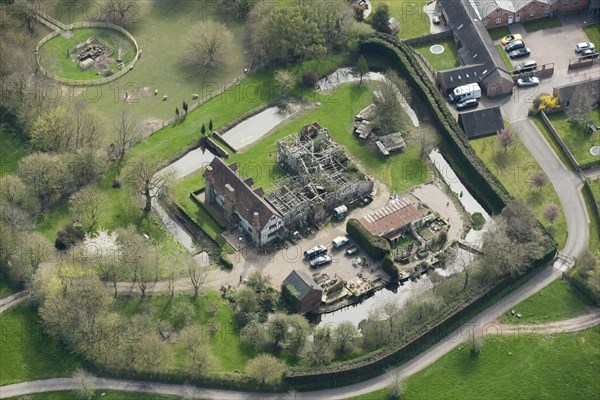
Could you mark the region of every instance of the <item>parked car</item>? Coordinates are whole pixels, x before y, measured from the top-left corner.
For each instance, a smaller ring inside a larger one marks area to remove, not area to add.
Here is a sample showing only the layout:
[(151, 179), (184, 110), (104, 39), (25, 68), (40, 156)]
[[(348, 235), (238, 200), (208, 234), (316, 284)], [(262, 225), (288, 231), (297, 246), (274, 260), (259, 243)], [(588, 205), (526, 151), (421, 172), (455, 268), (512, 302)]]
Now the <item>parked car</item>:
[(514, 68), (514, 73), (518, 74), (526, 72), (535, 70), (537, 67), (537, 62), (533, 60), (529, 60), (531, 61), (527, 61), (517, 64)]
[(575, 50), (578, 53), (580, 53), (586, 50), (594, 50), (595, 48), (594, 44), (590, 42), (583, 42), (577, 44)]
[(340, 236), (335, 238), (332, 241), (332, 247), (336, 250), (337, 250), (343, 247), (350, 242), (347, 236)]
[(310, 267), (313, 268), (317, 268), (331, 263), (332, 262), (332, 258), (327, 255), (323, 255), (325, 256), (320, 256), (316, 258), (310, 262)]
[(511, 59), (526, 57), (530, 55), (530, 49), (525, 47), (509, 52), (508, 54)]
[(348, 256), (352, 256), (358, 254), (360, 250), (356, 245), (352, 245), (347, 249), (346, 250), (345, 254)]
[(322, 245), (318, 245), (305, 251), (304, 253), (304, 257), (306, 260), (310, 260), (318, 256), (320, 256), (326, 254), (328, 250), (327, 249), (326, 247)]
[(457, 111), (458, 110), (463, 110), (471, 108), (475, 108), (477, 107), (479, 103), (477, 99), (468, 99), (466, 100), (456, 104)]
[(525, 47), (525, 43), (521, 40), (517, 40), (509, 43), (505, 46), (505, 50), (506, 52), (510, 52)]
[(502, 38), (501, 40), (501, 44), (504, 46), (511, 42), (512, 42), (523, 39), (521, 38), (523, 37), (519, 34), (516, 34), (512, 35), (508, 35)]
[(584, 58), (589, 59), (593, 59), (598, 58), (599, 55), (598, 54), (595, 50), (590, 49), (586, 49), (588, 50), (584, 50), (581, 54), (581, 57)]
[(517, 86), (521, 87), (525, 87), (536, 86), (539, 84), (539, 78), (535, 77), (526, 77), (522, 78), (517, 79)]

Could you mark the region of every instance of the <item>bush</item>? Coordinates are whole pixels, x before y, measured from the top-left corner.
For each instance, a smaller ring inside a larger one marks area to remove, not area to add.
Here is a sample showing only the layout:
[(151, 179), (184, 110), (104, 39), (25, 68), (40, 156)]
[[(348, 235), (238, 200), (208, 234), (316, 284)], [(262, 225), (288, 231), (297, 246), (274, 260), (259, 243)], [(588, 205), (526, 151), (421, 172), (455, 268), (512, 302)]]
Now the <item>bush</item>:
[(69, 248), (75, 244), (83, 240), (85, 236), (85, 232), (81, 224), (69, 224), (61, 229), (58, 233), (55, 242), (55, 247), (60, 250), (65, 250)]
[(313, 71), (306, 71), (308, 72), (304, 72), (302, 76), (302, 80), (303, 84), (309, 88), (314, 88), (317, 83), (319, 79), (317, 74)]
[(481, 230), (485, 224), (485, 219), (481, 213), (477, 212), (471, 215), (471, 221), (473, 229), (477, 231)]
[(230, 258), (228, 254), (224, 251), (221, 251), (220, 256), (220, 262), (223, 267), (230, 270), (233, 269), (233, 263)]
[(392, 259), (390, 255), (388, 255), (383, 259), (382, 268), (388, 275), (389, 275), (393, 282), (397, 282), (398, 281), (400, 277), (398, 268)]
[(365, 252), (376, 260), (380, 260), (390, 253), (390, 246), (386, 239), (372, 235), (356, 218), (348, 220), (346, 229), (348, 234), (365, 250)]

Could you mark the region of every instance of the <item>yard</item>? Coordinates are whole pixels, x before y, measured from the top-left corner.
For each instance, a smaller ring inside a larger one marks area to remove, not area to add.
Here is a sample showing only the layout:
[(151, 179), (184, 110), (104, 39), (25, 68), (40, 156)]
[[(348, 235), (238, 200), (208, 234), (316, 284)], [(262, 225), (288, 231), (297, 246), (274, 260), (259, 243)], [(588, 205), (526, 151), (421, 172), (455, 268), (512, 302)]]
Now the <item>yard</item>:
[[(439, 399), (532, 399), (599, 399), (600, 382), (597, 378), (600, 373), (598, 361), (600, 357), (600, 328), (596, 327), (581, 332), (550, 335), (489, 336), (484, 340), (479, 356), (472, 356), (469, 343), (456, 348), (425, 369), (405, 380), (402, 400)], [(389, 399), (386, 389), (353, 398), (351, 400), (382, 400)]]
[(572, 318), (585, 313), (592, 308), (588, 306), (590, 302), (586, 297), (574, 288), (565, 280), (559, 279), (552, 283), (514, 307), (515, 312), (521, 314), (521, 319), (508, 313), (499, 319), (501, 323), (517, 324), (540, 323), (556, 321)]
[(396, 18), (400, 24), (400, 32), (396, 35), (403, 39), (413, 38), (423, 36), (430, 33), (430, 19), (423, 9), (423, 8), (430, 0), (370, 0), (374, 11), (378, 5), (385, 3), (389, 5), (390, 17)]
[[(553, 113), (547, 116), (577, 161), (581, 165), (590, 165), (594, 163), (600, 164), (600, 157), (594, 156), (590, 153), (590, 148), (595, 145), (600, 145), (600, 132), (597, 132), (595, 135), (585, 134), (585, 125), (575, 122), (569, 121), (567, 115), (563, 112)], [(593, 120), (596, 126), (600, 126), (600, 107), (596, 107), (592, 112), (588, 119)]]
[(541, 170), (541, 168), (514, 132), (515, 145), (510, 147), (505, 151), (501, 149), (495, 136), (470, 141), (477, 154), (497, 177), (512, 195), (521, 200), (531, 209), (539, 220), (556, 240), (560, 249), (564, 246), (566, 239), (566, 221), (562, 209), (557, 220), (552, 225), (542, 217), (544, 208), (550, 203), (562, 207), (552, 183), (547, 184), (540, 190), (533, 187), (530, 181), (532, 174)]
[(488, 32), (494, 41), (502, 39), (503, 37), (511, 34), (510, 30), (506, 27), (499, 27), (501, 28), (496, 28), (488, 30)]
[(592, 25), (590, 25), (583, 28), (584, 31), (587, 36), (589, 41), (595, 44), (597, 47), (600, 46), (600, 25), (596, 24)]
[(528, 33), (560, 27), (563, 25), (558, 17), (548, 17), (526, 22), (523, 24), (525, 29)]
[[(448, 40), (426, 44), (415, 48), (429, 63), (434, 70), (439, 71), (454, 68), (459, 66), (457, 51), (454, 40), (450, 39)], [(444, 51), (440, 54), (434, 54), (430, 51), (430, 47), (435, 44), (444, 46)]]

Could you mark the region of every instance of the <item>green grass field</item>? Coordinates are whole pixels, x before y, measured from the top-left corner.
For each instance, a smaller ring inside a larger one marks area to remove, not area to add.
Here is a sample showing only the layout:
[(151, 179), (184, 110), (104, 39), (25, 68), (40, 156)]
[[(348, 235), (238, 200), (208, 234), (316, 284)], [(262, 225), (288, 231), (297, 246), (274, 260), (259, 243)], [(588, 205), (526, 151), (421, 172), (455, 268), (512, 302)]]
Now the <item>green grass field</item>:
[(557, 17), (553, 17), (551, 18), (543, 18), (536, 20), (526, 22), (523, 24), (525, 29), (528, 33), (536, 32), (537, 31), (555, 28), (562, 26), (561, 20)]
[[(585, 126), (575, 122), (567, 121), (568, 116), (563, 112), (553, 113), (547, 116), (579, 164), (583, 164), (598, 161), (598, 157), (594, 157), (589, 151), (591, 147), (600, 143), (597, 133), (595, 136), (585, 133)], [(593, 120), (596, 126), (600, 125), (600, 108), (596, 107), (592, 112), (588, 119)]]
[(58, 342), (44, 333), (37, 312), (34, 308), (21, 304), (4, 313), (0, 314), (0, 323), (2, 338), (0, 349), (0, 385), (4, 385), (31, 380), (68, 376), (80, 365), (78, 359)]
[(494, 41), (502, 39), (503, 37), (508, 35), (511, 33), (508, 27), (499, 27), (501, 28), (496, 28), (488, 30), (488, 32)]
[[(589, 231), (589, 244), (588, 248), (591, 252), (595, 252), (600, 258), (600, 239), (598, 233), (597, 224), (600, 225), (600, 221), (591, 219), (593, 220), (590, 222)], [(588, 180), (588, 184), (590, 185), (594, 198), (590, 201), (594, 201), (598, 204), (600, 204), (600, 180)], [(587, 204), (588, 202), (586, 201), (586, 205), (588, 209), (588, 214), (591, 215), (591, 204)]]
[(513, 70), (513, 66), (508, 55), (501, 44), (499, 44), (495, 46), (498, 52), (503, 60), (508, 72), (510, 72)]
[(555, 321), (572, 318), (585, 313), (587, 309), (586, 305), (590, 303), (588, 299), (574, 288), (565, 280), (560, 279), (553, 282), (549, 285), (517, 305), (513, 308), (515, 312), (521, 314), (521, 319), (508, 313), (502, 317), (499, 322), (512, 324), (531, 323), (541, 323)]
[[(181, 397), (173, 396), (166, 396), (140, 393), (105, 390), (96, 390), (92, 399), (113, 400), (174, 400), (181, 399)], [(25, 396), (13, 397), (9, 399), (16, 400), (81, 400), (80, 394), (76, 391), (58, 391), (54, 392), (50, 392), (29, 395)]]
[[(555, 335), (529, 335), (498, 337), (486, 337), (479, 356), (472, 356), (469, 344), (456, 348), (428, 367), (405, 381), (403, 400), (457, 399), (466, 400), (492, 399), (496, 400), (507, 399), (582, 399), (591, 400), (600, 398), (600, 380), (596, 378), (600, 375), (600, 328), (596, 327), (581, 332)], [(352, 398), (352, 400), (389, 400), (387, 389)]]
[(574, 169), (569, 160), (559, 145), (541, 119), (541, 117), (537, 116), (532, 119), (535, 124), (551, 146), (554, 151), (560, 159), (567, 169), (573, 171)]
[[(424, 56), (434, 70), (440, 71), (453, 68), (459, 66), (457, 51), (456, 46), (453, 40), (449, 38), (449, 40), (426, 44), (415, 48), (418, 52)], [(431, 53), (430, 48), (433, 44), (438, 44), (444, 46), (444, 52), (440, 54), (435, 54)]]
[(68, 56), (68, 51), (78, 44), (94, 36), (99, 38), (114, 50), (111, 58), (113, 61), (109, 68), (113, 73), (118, 72), (117, 63), (118, 50), (121, 49), (123, 61), (126, 65), (134, 59), (136, 51), (134, 44), (124, 35), (120, 32), (111, 29), (93, 28), (81, 28), (73, 30), (73, 35), (68, 39), (60, 35), (48, 41), (40, 48), (40, 57), (44, 66), (51, 72), (62, 78), (78, 80), (93, 80), (101, 78), (94, 69), (81, 70), (77, 63), (73, 61)]
[(28, 151), (28, 142), (17, 132), (15, 127), (11, 120), (3, 113), (0, 120), (0, 177), (6, 174), (15, 172), (18, 166), (18, 162)]
[(589, 41), (595, 44), (597, 48), (599, 45), (600, 47), (600, 25), (596, 24), (588, 26), (587, 26), (583, 28), (583, 29), (587, 36)]
[(374, 11), (378, 5), (385, 3), (389, 5), (390, 17), (396, 18), (400, 24), (400, 30), (397, 36), (403, 39), (413, 38), (423, 36), (430, 33), (430, 20), (428, 15), (424, 12), (423, 7), (430, 1), (426, 0), (370, 0)]
[(516, 144), (505, 151), (498, 144), (495, 136), (470, 141), (477, 154), (497, 177), (513, 196), (522, 200), (534, 213), (538, 219), (548, 230), (558, 243), (560, 249), (566, 243), (566, 221), (561, 207), (560, 217), (552, 225), (542, 218), (543, 209), (549, 204), (561, 205), (555, 190), (550, 182), (542, 190), (532, 187), (530, 180), (532, 173), (542, 170), (525, 146), (519, 139), (517, 135), (513, 134)]

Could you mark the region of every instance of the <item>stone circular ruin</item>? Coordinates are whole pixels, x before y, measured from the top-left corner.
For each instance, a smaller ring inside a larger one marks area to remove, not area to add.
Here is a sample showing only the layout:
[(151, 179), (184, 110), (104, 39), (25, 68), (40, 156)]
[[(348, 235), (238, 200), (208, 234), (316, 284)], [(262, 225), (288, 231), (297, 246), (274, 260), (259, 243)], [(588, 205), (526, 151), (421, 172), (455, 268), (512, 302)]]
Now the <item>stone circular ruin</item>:
[(590, 148), (590, 153), (594, 156), (600, 156), (600, 146), (597, 146), (597, 145)]
[(437, 44), (430, 46), (430, 52), (437, 55), (443, 53), (445, 49), (443, 45)]

